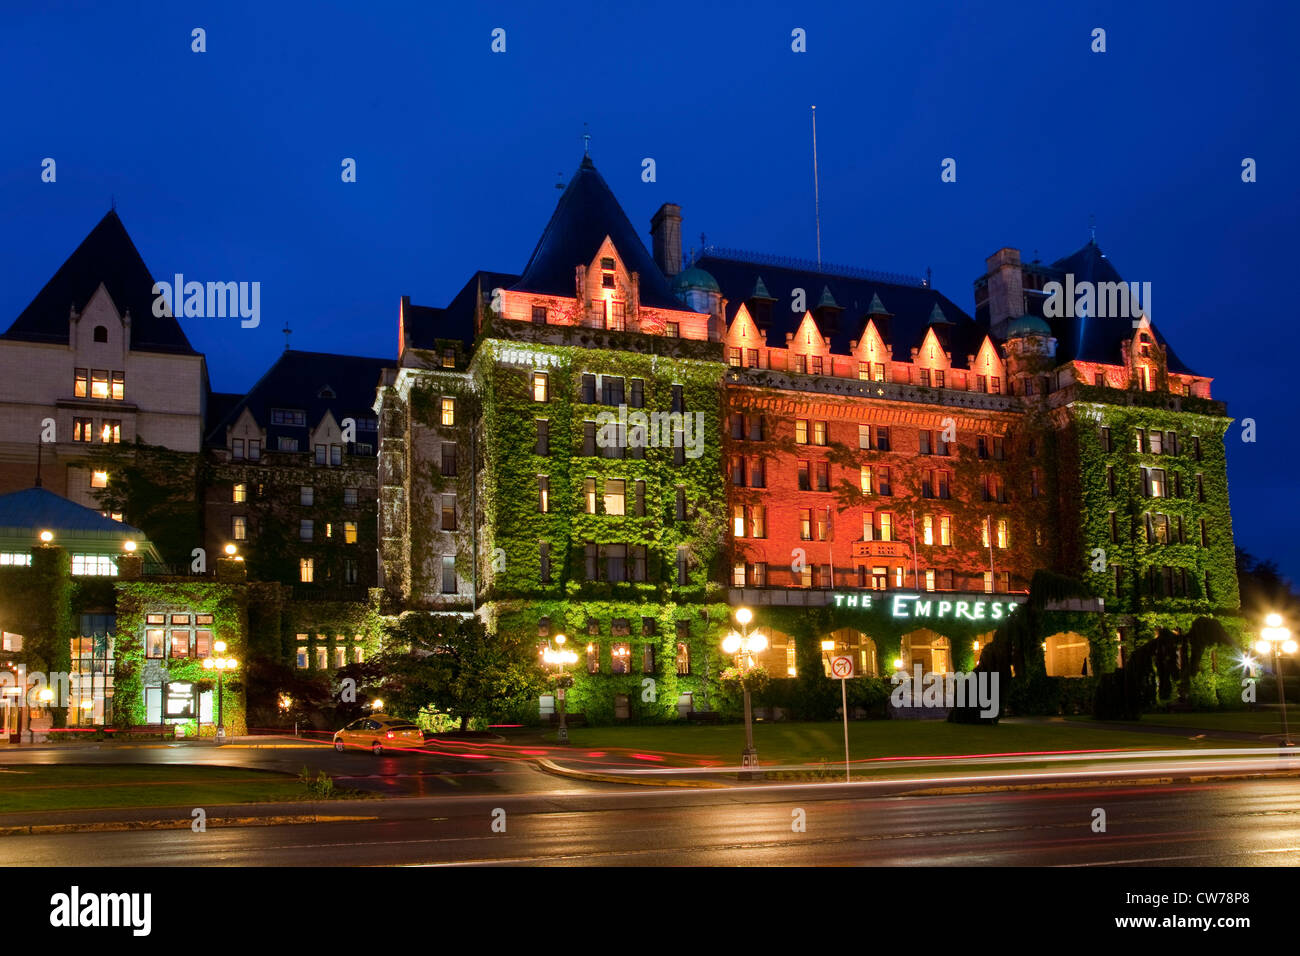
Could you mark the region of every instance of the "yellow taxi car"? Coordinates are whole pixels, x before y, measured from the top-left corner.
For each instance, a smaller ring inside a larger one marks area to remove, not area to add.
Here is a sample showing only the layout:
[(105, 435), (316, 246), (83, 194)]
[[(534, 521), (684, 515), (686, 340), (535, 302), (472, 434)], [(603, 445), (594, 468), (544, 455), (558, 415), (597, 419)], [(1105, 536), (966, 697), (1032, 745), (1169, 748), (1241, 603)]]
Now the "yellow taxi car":
[(354, 721), (335, 733), (333, 740), (334, 747), (338, 752), (350, 748), (369, 749), (378, 756), (387, 749), (393, 750), (406, 749), (422, 745), (424, 741), (423, 731), (409, 721), (382, 714), (374, 714)]

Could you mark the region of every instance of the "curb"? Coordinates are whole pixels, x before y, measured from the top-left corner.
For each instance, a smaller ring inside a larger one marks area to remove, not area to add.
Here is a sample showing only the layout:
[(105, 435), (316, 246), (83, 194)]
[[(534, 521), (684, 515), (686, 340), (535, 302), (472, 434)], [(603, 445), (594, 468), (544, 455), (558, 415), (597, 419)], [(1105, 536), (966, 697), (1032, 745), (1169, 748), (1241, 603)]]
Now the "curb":
[[(109, 832), (144, 830), (189, 829), (194, 821), (186, 818), (170, 818), (127, 821), (104, 821), (96, 822), (0, 827), (0, 837), (24, 835), (44, 835), (68, 833)], [(218, 817), (207, 819), (206, 826), (218, 827), (273, 826), (283, 825), (374, 821), (380, 818), (373, 816), (346, 816), (309, 814), (305, 815)]]
[(539, 769), (556, 776), (589, 781), (625, 784), (652, 787), (669, 787), (699, 789), (732, 789), (731, 785), (715, 781), (684, 781), (668, 779), (657, 780), (631, 779), (618, 775), (592, 772), (563, 767), (546, 758), (539, 758), (535, 762)]
[(1279, 771), (1245, 773), (1083, 780), (1079, 781), (1032, 784), (1015, 784), (960, 787), (939, 787), (902, 791), (890, 796), (950, 795), (1070, 789), (1082, 789), (1098, 787), (1169, 785), (1176, 783), (1188, 784), (1259, 779), (1274, 779), (1300, 776), (1300, 771)]

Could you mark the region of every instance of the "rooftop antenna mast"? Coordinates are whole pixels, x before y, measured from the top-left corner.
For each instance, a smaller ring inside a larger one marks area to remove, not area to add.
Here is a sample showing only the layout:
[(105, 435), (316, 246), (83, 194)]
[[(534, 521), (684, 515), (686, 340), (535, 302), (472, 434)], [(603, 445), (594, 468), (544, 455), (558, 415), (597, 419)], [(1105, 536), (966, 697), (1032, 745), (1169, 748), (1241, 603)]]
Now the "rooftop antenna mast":
[(819, 206), (819, 187), (818, 170), (815, 105), (811, 107), (812, 115), (813, 148), (814, 170), (815, 213), (817, 260), (819, 271), (821, 267), (820, 217)]
[(286, 319), (285, 325), (282, 331), (285, 336), (285, 351), (290, 350), (290, 338), (292, 331)]
[(583, 137), (584, 143), (584, 158), (589, 157), (589, 147), (591, 136), (590, 136), (588, 123), (584, 122), (584, 133)]
[(1090, 236), (1091, 240), (1095, 245), (1095, 236), (1096, 232), (1095, 225), (1095, 214), (1090, 214), (1089, 218), (1090, 228)]

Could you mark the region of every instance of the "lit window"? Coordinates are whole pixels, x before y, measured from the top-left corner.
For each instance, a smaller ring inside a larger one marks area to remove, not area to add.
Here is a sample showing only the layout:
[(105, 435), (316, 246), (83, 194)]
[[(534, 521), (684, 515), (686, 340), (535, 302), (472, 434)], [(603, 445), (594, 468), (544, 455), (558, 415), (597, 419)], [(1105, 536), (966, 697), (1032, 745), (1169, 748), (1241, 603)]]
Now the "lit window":
[(247, 499), (247, 487), (245, 483), (234, 483), (232, 498), (233, 503), (244, 503)]
[(827, 431), (828, 423), (824, 421), (813, 422), (813, 444), (821, 446), (827, 445)]
[(104, 420), (100, 432), (100, 440), (104, 443), (120, 443), (121, 439), (121, 424), (120, 420)]
[(922, 522), (923, 524), (923, 543), (926, 545), (934, 545), (934, 517), (928, 514), (923, 516)]
[(605, 513), (609, 515), (625, 515), (625, 484), (624, 480), (606, 479), (604, 485), (604, 503)]
[(74, 397), (83, 398), (88, 397), (88, 370), (83, 368), (74, 369)]
[(353, 521), (344, 521), (344, 541), (348, 544), (355, 544), (357, 541), (357, 522)]
[(997, 524), (997, 547), (1000, 549), (1005, 549), (1009, 547), (1009, 536), (1008, 521), (1005, 519), (998, 519)]
[(314, 579), (314, 559), (310, 558), (300, 558), (300, 581), (303, 583), (312, 583)]
[(306, 669), (308, 666), (307, 647), (304, 645), (298, 645), (296, 652), (296, 665), (298, 669)]
[(106, 399), (110, 398), (109, 374), (107, 370), (100, 370), (96, 369), (91, 372), (91, 398)]
[(93, 438), (93, 419), (89, 418), (74, 418), (73, 421), (74, 428), (73, 437), (74, 442), (91, 442)]
[(549, 513), (549, 480), (548, 476), (538, 476), (539, 498), (539, 513)]
[(533, 376), (533, 400), (536, 402), (547, 402), (549, 399), (549, 394), (548, 373), (535, 372)]
[(324, 646), (317, 646), (315, 649), (315, 661), (317, 669), (323, 670), (328, 667), (328, 648)]
[(441, 424), (444, 426), (455, 426), (455, 399), (450, 397), (443, 397), (441, 400)]
[(232, 516), (232, 536), (234, 540), (241, 541), (246, 540), (247, 536), (247, 518), (244, 516)]
[(442, 361), (442, 367), (447, 368), (455, 368), (456, 353), (454, 348), (448, 348), (443, 350)]
[(796, 420), (796, 443), (801, 444), (807, 444), (809, 440), (809, 422), (806, 420)]
[(96, 488), (106, 488), (108, 481), (108, 475), (106, 471), (97, 471), (92, 471), (91, 482), (91, 487)]
[(71, 571), (72, 575), (95, 576), (116, 576), (118, 572), (114, 557), (106, 555), (82, 554), (73, 554), (71, 558)]

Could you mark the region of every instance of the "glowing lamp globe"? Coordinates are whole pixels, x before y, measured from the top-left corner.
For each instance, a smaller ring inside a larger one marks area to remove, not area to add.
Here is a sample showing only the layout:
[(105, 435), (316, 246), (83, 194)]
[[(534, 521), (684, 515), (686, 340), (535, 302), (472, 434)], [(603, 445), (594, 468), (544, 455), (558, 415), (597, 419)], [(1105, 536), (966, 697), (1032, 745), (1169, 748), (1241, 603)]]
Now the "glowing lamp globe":
[(760, 653), (767, 649), (768, 643), (766, 636), (761, 633), (756, 633), (750, 636), (748, 644), (748, 649), (754, 653)]
[(741, 646), (741, 636), (733, 632), (723, 638), (722, 649), (728, 654), (734, 654), (738, 652)]
[(735, 615), (737, 622), (743, 626), (748, 625), (752, 620), (752, 612), (747, 608), (742, 607), (736, 610)]

